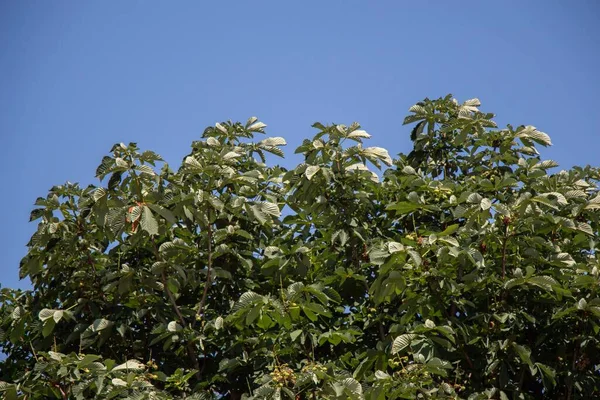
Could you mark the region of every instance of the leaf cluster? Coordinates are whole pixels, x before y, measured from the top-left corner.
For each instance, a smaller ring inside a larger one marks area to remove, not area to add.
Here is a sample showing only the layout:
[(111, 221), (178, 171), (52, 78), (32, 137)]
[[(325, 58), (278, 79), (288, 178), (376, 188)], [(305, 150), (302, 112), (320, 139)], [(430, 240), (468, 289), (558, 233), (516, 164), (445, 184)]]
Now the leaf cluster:
[(175, 171), (156, 152), (140, 150), (135, 143), (115, 145), (96, 170), (99, 186), (59, 185), (37, 200), (30, 219), (38, 224), (20, 266), (21, 277), (32, 280), (32, 291), (0, 289), (0, 349), (7, 357), (0, 362), (0, 392), (7, 399), (75, 398), (170, 399), (430, 399), (593, 398), (600, 395), (600, 296), (600, 264), (596, 255), (600, 218), (599, 169), (588, 166), (556, 171), (557, 162), (541, 159), (537, 148), (551, 145), (549, 136), (532, 126), (497, 128), (491, 113), (481, 112), (477, 98), (461, 103), (449, 96), (417, 103), (403, 122), (412, 126), (413, 151), (392, 158), (386, 149), (364, 145), (371, 136), (357, 124), (313, 124), (316, 133), (296, 149), (304, 161), (290, 170), (267, 164), (268, 155), (283, 157), (281, 137), (258, 138), (267, 126), (253, 117), (245, 123), (223, 122), (207, 128)]

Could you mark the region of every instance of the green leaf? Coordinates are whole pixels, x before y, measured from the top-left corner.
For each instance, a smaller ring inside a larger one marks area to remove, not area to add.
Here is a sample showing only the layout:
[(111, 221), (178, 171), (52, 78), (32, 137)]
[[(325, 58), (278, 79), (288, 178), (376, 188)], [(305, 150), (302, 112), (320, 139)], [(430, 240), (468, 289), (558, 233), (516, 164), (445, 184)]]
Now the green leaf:
[(172, 225), (176, 223), (177, 222), (175, 217), (171, 211), (159, 205), (155, 204), (147, 203), (146, 205), (153, 211), (158, 214), (166, 220), (168, 224)]
[(155, 172), (150, 166), (146, 165), (139, 165), (134, 168), (142, 174), (145, 174), (151, 176), (156, 176), (156, 174)]
[(404, 247), (401, 243), (395, 242), (388, 242), (388, 250), (390, 254), (393, 254), (397, 252), (404, 251)]
[(219, 123), (215, 123), (215, 127), (220, 131), (223, 133), (227, 134), (228, 132), (227, 128), (222, 125)]
[(263, 140), (259, 142), (259, 146), (263, 147), (266, 146), (284, 146), (287, 144), (285, 139), (281, 137), (271, 137)]
[(378, 380), (387, 380), (392, 379), (392, 376), (385, 372), (380, 370), (377, 370), (375, 373), (375, 378)]
[(142, 371), (146, 369), (145, 365), (137, 360), (133, 359), (134, 360), (129, 360), (124, 363), (121, 364), (116, 366), (112, 369), (113, 372), (118, 371)]
[(349, 392), (348, 394), (350, 395), (350, 399), (355, 400), (362, 399), (363, 397), (363, 393), (361, 384), (359, 382), (352, 378), (345, 378), (342, 382), (342, 384), (347, 391)]
[(293, 342), (303, 333), (303, 330), (301, 328), (290, 333), (290, 337)]
[(252, 216), (262, 225), (263, 225), (268, 221), (268, 217), (266, 213), (263, 212), (259, 204), (255, 204), (253, 205), (246, 205), (247, 207), (247, 211), (249, 211)]
[(390, 255), (389, 250), (387, 249), (383, 249), (373, 248), (369, 253), (369, 258), (370, 262), (376, 265), (383, 265)]
[(245, 308), (259, 301), (263, 301), (263, 297), (256, 293), (252, 292), (244, 292), (240, 297), (236, 305), (233, 309), (234, 312), (242, 308)]
[(419, 267), (421, 264), (422, 263), (422, 259), (420, 255), (417, 251), (413, 250), (407, 250), (407, 252), (412, 259), (415, 265), (415, 266)]
[(301, 307), (304, 313), (311, 321), (316, 322), (318, 319), (317, 315), (315, 314), (311, 308), (306, 306), (307, 305), (302, 305)]
[(408, 333), (410, 334), (404, 334), (399, 336), (395, 338), (392, 344), (392, 354), (396, 354), (400, 352), (410, 345), (413, 339), (417, 338), (419, 336), (416, 334), (412, 334)]
[(53, 315), (53, 318), (56, 323), (58, 323), (63, 317), (64, 312), (61, 310), (56, 310)]
[(544, 364), (540, 363), (535, 363), (535, 365), (542, 373), (543, 380), (545, 388), (549, 389), (555, 386), (556, 384), (555, 376), (556, 376), (555, 370)]
[(531, 200), (535, 202), (541, 203), (550, 207), (556, 210), (560, 209), (559, 208), (553, 201), (546, 197), (542, 196), (536, 196), (531, 199)]
[(594, 230), (593, 229), (590, 224), (583, 222), (576, 222), (576, 229), (585, 233), (591, 236), (595, 236)]
[(217, 139), (213, 137), (209, 137), (206, 139), (206, 143), (210, 146), (213, 147), (217, 147), (221, 145), (221, 144), (218, 139)]
[(55, 319), (47, 319), (44, 323), (43, 325), (42, 332), (43, 337), (46, 337), (50, 335), (53, 331), (56, 323), (54, 320)]
[(438, 240), (442, 242), (444, 242), (454, 247), (459, 247), (460, 245), (458, 241), (458, 240), (453, 237), (449, 236), (445, 237), (439, 237)]
[(246, 315), (245, 321), (246, 325), (250, 325), (258, 318), (260, 314), (262, 309), (262, 305), (257, 305), (253, 307), (252, 307), (248, 313)]
[(515, 343), (514, 345), (513, 343), (513, 347), (521, 359), (523, 363), (524, 363), (531, 366), (532, 365), (531, 356), (531, 351), (525, 347), (521, 345)]
[(344, 246), (346, 243), (349, 237), (346, 231), (344, 230), (337, 230), (332, 237), (332, 242), (334, 242), (336, 238), (337, 239), (339, 240), (339, 244), (340, 246)]
[(552, 145), (550, 138), (548, 135), (542, 132), (538, 131), (535, 127), (531, 126), (527, 126), (522, 132), (517, 135), (518, 138), (527, 138), (545, 146), (549, 146)]
[(362, 153), (367, 157), (372, 157), (381, 161), (385, 164), (389, 166), (391, 166), (393, 161), (392, 160), (387, 150), (383, 148), (379, 147), (370, 147), (363, 149)]
[(179, 332), (183, 330), (183, 327), (180, 325), (175, 321), (170, 321), (167, 326), (167, 330), (170, 332)]
[(480, 203), (480, 206), (482, 210), (487, 210), (491, 208), (492, 204), (491, 200), (486, 198), (483, 198)]
[(222, 156), (222, 160), (229, 160), (237, 158), (241, 156), (242, 155), (234, 151), (229, 151), (231, 152), (228, 152)]
[(98, 332), (105, 329), (109, 328), (113, 324), (112, 321), (110, 321), (106, 319), (100, 318), (101, 319), (96, 319), (90, 327), (93, 332)]
[(598, 195), (588, 201), (588, 204), (583, 208), (588, 209), (596, 209), (600, 208), (600, 194), (598, 194)]
[(247, 128), (249, 131), (256, 132), (263, 132), (263, 130), (267, 125), (263, 123), (258, 121), (259, 122), (255, 122)]
[(194, 170), (202, 170), (202, 164), (192, 156), (189, 156), (185, 158), (184, 163), (186, 166), (187, 167)]
[(452, 234), (457, 231), (460, 226), (459, 224), (454, 224), (450, 225), (443, 231), (436, 234), (438, 237), (447, 236)]
[(553, 278), (549, 276), (533, 276), (535, 277), (528, 278), (527, 282), (534, 285), (538, 286), (548, 291), (552, 291), (553, 290), (553, 286), (558, 286), (558, 282)]
[(361, 130), (356, 130), (351, 132), (345, 137), (353, 139), (361, 138), (360, 139), (364, 138), (367, 139), (371, 138), (371, 135), (366, 132), (367, 131)]
[(39, 312), (38, 316), (40, 320), (45, 321), (49, 319), (50, 318), (52, 318), (56, 310), (47, 309), (43, 309)]
[(115, 190), (117, 186), (121, 183), (122, 172), (118, 171), (113, 173), (109, 179), (108, 183), (107, 185), (109, 190)]
[(262, 212), (269, 215), (276, 217), (280, 217), (281, 213), (277, 204), (272, 203), (268, 202), (260, 202), (258, 203), (257, 203), (261, 211)]
[(23, 315), (24, 314), (24, 310), (23, 307), (19, 306), (18, 306), (14, 308), (11, 314), (11, 318), (12, 320), (16, 320), (20, 319)]
[(158, 235), (158, 224), (149, 207), (144, 205), (140, 225), (144, 231), (151, 235)]
[(419, 209), (420, 209), (420, 205), (418, 204), (407, 202), (398, 202), (390, 205), (385, 208), (388, 210), (396, 211), (396, 212), (401, 215), (410, 213)]
[(321, 167), (315, 165), (311, 165), (307, 167), (305, 171), (305, 175), (308, 180), (310, 180), (314, 177), (316, 173), (320, 171)]
[(97, 355), (90, 354), (86, 354), (80, 362), (79, 360), (78, 367), (80, 368), (84, 368), (88, 366), (94, 362), (101, 359), (101, 357)]

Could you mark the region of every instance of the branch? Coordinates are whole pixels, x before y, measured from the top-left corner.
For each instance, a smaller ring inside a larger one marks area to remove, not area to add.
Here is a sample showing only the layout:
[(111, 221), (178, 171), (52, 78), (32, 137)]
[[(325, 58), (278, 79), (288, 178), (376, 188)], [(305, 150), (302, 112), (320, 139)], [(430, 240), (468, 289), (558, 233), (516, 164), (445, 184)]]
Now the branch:
[(568, 385), (567, 396), (567, 400), (571, 400), (573, 384), (574, 374), (576, 364), (577, 356), (577, 342), (575, 342), (575, 347), (574, 347), (572, 363), (571, 369), (573, 373), (573, 375), (569, 381)]
[(59, 383), (54, 382), (50, 383), (59, 390), (61, 394), (61, 397), (65, 400), (69, 399), (67, 395)]
[[(382, 342), (385, 341), (385, 331), (382, 323), (379, 319), (378, 321), (378, 331), (380, 339)], [(364, 286), (367, 294), (369, 293), (369, 287), (367, 282), (365, 281), (363, 281)]]
[(35, 350), (31, 341), (30, 339), (29, 343), (32, 351), (32, 353), (37, 363), (38, 361), (39, 363), (39, 360), (37, 356), (37, 354)]
[(580, 345), (580, 341), (579, 336), (581, 335), (580, 322), (579, 320), (574, 330), (578, 333), (577, 338), (574, 343), (573, 351), (573, 355), (571, 368), (572, 374), (571, 378), (568, 383), (567, 400), (571, 400), (573, 385), (573, 381), (575, 378), (575, 370), (577, 362), (578, 354), (578, 348)]
[(176, 299), (174, 297), (172, 293), (169, 289), (167, 283), (166, 275), (163, 269), (162, 276), (162, 282), (165, 290), (173, 308), (177, 315), (179, 319), (182, 326), (185, 326), (186, 324), (185, 320), (178, 307), (176, 303)]
[(507, 249), (507, 245), (509, 236), (508, 233), (508, 228), (509, 230), (508, 224), (505, 224), (505, 233), (503, 238), (502, 251), (502, 279), (504, 280), (506, 275)]
[(209, 222), (207, 228), (208, 247), (207, 272), (203, 293), (196, 316), (197, 318), (202, 316), (203, 310), (206, 302), (208, 290), (210, 283), (211, 279), (212, 259), (212, 226), (210, 220), (210, 214), (209, 216)]
[(525, 376), (525, 368), (522, 368), (519, 380), (518, 388), (518, 392), (522, 392), (523, 385)]
[[(174, 310), (177, 315), (182, 326), (185, 326), (186, 324), (185, 320), (178, 307), (176, 303), (176, 300), (169, 288), (168, 288), (166, 275), (164, 269), (161, 274), (162, 282), (165, 291), (169, 299)], [(154, 253), (157, 260), (161, 261), (162, 259), (159, 253), (156, 243), (152, 237), (151, 241), (152, 241)]]
[(136, 186), (138, 197), (139, 195), (140, 202), (144, 203), (144, 200), (142, 188), (142, 184), (140, 180), (138, 175), (136, 173), (134, 168), (135, 166), (135, 161), (131, 155), (130, 156), (131, 166), (129, 169), (129, 173), (131, 174), (135, 181), (137, 185)]
[[(469, 366), (472, 371), (474, 369), (474, 365), (471, 359), (465, 349), (465, 344), (461, 343), (457, 343), (457, 346), (461, 351), (465, 358), (465, 360)], [(451, 318), (448, 314), (447, 308), (443, 307), (440, 309), (442, 309), (446, 317), (450, 322)], [(430, 285), (430, 288), (434, 291), (436, 290)], [(455, 306), (454, 302), (452, 306)]]
[[(179, 308), (176, 303), (176, 300), (169, 288), (168, 288), (166, 276), (164, 269), (161, 275), (164, 288), (165, 292), (166, 292), (172, 306), (172, 307), (177, 315), (182, 326), (186, 326), (186, 322)], [(197, 354), (191, 342), (187, 342), (187, 349), (188, 355), (193, 364), (195, 369), (199, 371), (200, 367)], [(152, 238), (152, 242), (154, 246), (154, 252), (157, 260), (161, 260), (156, 244)]]
[[(185, 326), (186, 324), (185, 320), (178, 307), (175, 299), (173, 295), (167, 286), (165, 273), (163, 270), (162, 275), (162, 281), (166, 292), (172, 305), (172, 306), (178, 317), (182, 326)], [(188, 342), (187, 345), (188, 355), (193, 364), (195, 369), (198, 371), (200, 370), (200, 367), (196, 351), (191, 342)]]

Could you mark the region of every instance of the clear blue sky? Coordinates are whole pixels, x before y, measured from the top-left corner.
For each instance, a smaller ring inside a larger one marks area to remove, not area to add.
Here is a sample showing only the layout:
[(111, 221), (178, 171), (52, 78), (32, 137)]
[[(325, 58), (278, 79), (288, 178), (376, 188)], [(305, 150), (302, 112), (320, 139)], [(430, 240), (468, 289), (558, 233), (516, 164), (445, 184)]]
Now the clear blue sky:
[[(2, 173), (0, 247), (1, 286), (29, 286), (17, 278), (18, 264), (35, 225), (27, 222), (35, 197), (45, 195), (50, 186), (66, 182), (95, 183), (94, 170), (113, 143), (135, 141), (144, 149), (154, 149), (175, 167), (206, 126), (225, 119), (244, 120), (255, 114), (268, 125), (268, 134), (287, 137), (290, 155), (303, 138), (313, 134), (310, 125), (315, 121), (347, 123), (358, 120), (373, 137), (371, 144), (388, 148), (391, 154), (410, 151), (409, 130), (400, 124), (409, 106), (420, 99), (452, 93), (460, 100), (479, 96), (485, 110), (497, 113), (500, 124), (532, 124), (551, 135), (555, 146), (543, 154), (567, 167), (577, 164), (600, 164), (599, 114), (600, 3), (594, 0), (554, 1), (495, 1), (463, 2), (435, 1), (252, 1), (209, 2), (195, 1), (20, 1), (0, 2), (0, 130), (3, 146), (0, 167)], [(289, 166), (294, 158), (282, 162)]]

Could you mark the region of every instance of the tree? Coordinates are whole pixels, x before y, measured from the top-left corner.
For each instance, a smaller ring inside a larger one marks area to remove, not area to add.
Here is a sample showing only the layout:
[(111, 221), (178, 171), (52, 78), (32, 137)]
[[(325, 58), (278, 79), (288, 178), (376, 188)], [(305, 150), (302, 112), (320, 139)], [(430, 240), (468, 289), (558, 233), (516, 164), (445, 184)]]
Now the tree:
[(519, 398), (580, 399), (600, 396), (600, 331), (599, 262), (595, 254), (600, 220), (599, 169), (588, 166), (553, 173), (556, 162), (541, 159), (535, 146), (550, 146), (550, 137), (531, 126), (496, 128), (492, 114), (481, 112), (477, 98), (460, 104), (449, 96), (417, 103), (403, 122), (412, 125), (413, 152), (392, 159), (384, 148), (362, 146), (370, 136), (358, 125), (312, 125), (318, 132), (297, 149), (305, 161), (291, 170), (265, 164), (267, 153), (283, 157), (284, 138), (254, 139), (266, 126), (253, 117), (246, 124), (226, 122), (207, 128), (175, 172), (154, 151), (140, 151), (135, 143), (115, 145), (95, 172), (104, 185), (84, 187), (69, 183), (53, 187), (45, 198), (38, 198), (30, 220), (40, 221), (20, 266), (21, 278), (31, 278), (33, 291), (1, 289), (0, 349), (7, 357), (1, 362), (0, 389), (8, 399), (74, 398), (187, 399), (358, 399), (441, 398), (498, 399)]

